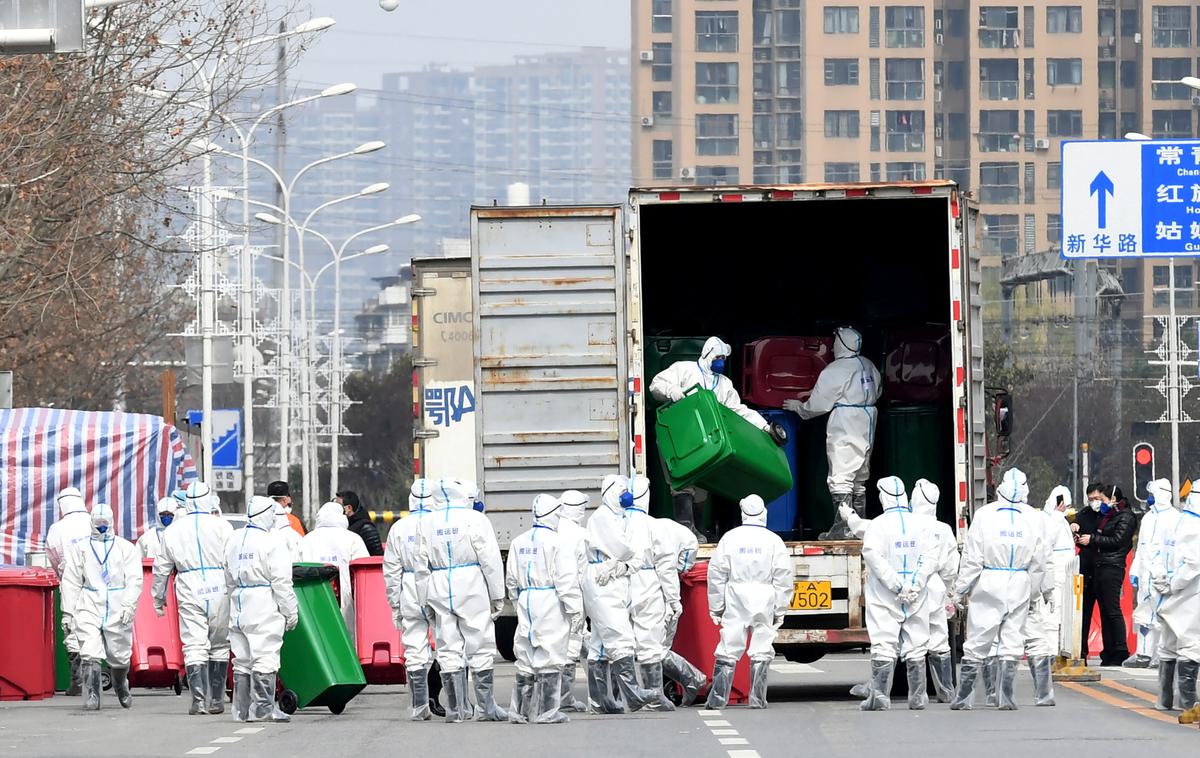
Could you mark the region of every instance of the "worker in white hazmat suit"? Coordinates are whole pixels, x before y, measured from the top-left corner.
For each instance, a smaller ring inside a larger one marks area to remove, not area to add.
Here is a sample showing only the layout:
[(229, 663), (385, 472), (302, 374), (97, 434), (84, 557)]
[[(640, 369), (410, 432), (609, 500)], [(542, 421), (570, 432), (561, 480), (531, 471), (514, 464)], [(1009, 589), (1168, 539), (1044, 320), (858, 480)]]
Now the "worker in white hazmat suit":
[[(80, 491), (72, 486), (59, 492), (56, 498), (57, 518), (47, 531), (46, 546), (48, 560), (57, 577), (62, 580), (66, 556), (91, 536), (92, 529), (87, 507)], [(66, 694), (73, 696), (81, 695), (79, 644), (75, 633), (67, 633), (64, 640), (70, 666), (71, 682)]]
[(228, 636), (229, 618), (229, 600), (225, 583), (226, 547), (234, 531), (226, 520), (211, 513), (211, 491), (206, 483), (196, 481), (188, 487), (186, 511), (162, 534), (159, 556), (155, 559), (153, 595), (155, 612), (161, 616), (165, 613), (168, 581), (172, 573), (177, 573), (175, 586), (186, 671), (192, 699), (189, 711), (190, 715), (223, 713), (225, 688), (230, 648)]
[[(663, 668), (664, 676), (678, 683), (682, 688), (681, 704), (686, 708), (694, 703), (699, 692), (707, 683), (707, 677), (702, 671), (671, 649), (677, 631), (679, 616), (668, 619), (664, 632), (664, 649)], [(653, 524), (656, 541), (676, 557), (674, 585), (679, 588), (679, 576), (691, 570), (695, 563), (698, 549), (698, 541), (689, 529), (669, 518), (655, 518)]]
[[(563, 491), (559, 499), (562, 505), (562, 513), (556, 530), (563, 549), (574, 556), (579, 584), (582, 594), (582, 583), (587, 564), (586, 549), (586, 531), (582, 526), (590, 498), (584, 493), (574, 490)], [(569, 642), (568, 653), (568, 663), (563, 667), (562, 680), (561, 709), (584, 713), (588, 705), (576, 699), (573, 689), (577, 666), (582, 650), (586, 629), (581, 628), (572, 632)]]
[[(860, 518), (866, 515), (866, 484), (869, 478), (869, 467), (877, 420), (876, 404), (880, 398), (881, 382), (879, 371), (869, 359), (861, 355), (862, 336), (851, 327), (841, 327), (834, 332), (834, 360), (822, 370), (809, 398), (804, 401), (789, 399), (784, 402), (785, 409), (796, 413), (806, 420), (829, 414), (826, 429), (826, 450), (828, 462), (828, 486), (835, 508), (849, 503)], [(848, 534), (844, 521), (839, 520), (820, 539), (845, 539)]]
[(273, 531), (286, 547), (290, 561), (294, 563), (301, 560), (302, 549), (301, 544), (302, 537), (291, 526), (288, 511), (285, 505), (276, 502), (274, 513), (275, 518)]
[(472, 484), (443, 478), (435, 484), (435, 503), (441, 509), (423, 523), (425, 531), (417, 549), (422, 551), (422, 574), (415, 580), (428, 582), (428, 602), (436, 618), (437, 659), (442, 671), (443, 686), (447, 696), (446, 722), (459, 722), (468, 716), (467, 675), (469, 669), (473, 680), (477, 709), (475, 719), (481, 721), (504, 721), (509, 717), (494, 701), (494, 663), (496, 654), (494, 619), (502, 612), (504, 604), (504, 569), (495, 532), (487, 517), (473, 509)]
[(1160, 633), (1158, 650), (1160, 693), (1157, 708), (1169, 711), (1173, 705), (1174, 686), (1178, 687), (1181, 724), (1200, 722), (1200, 710), (1197, 706), (1197, 677), (1200, 672), (1200, 606), (1200, 492), (1193, 490), (1184, 501), (1182, 511), (1174, 528), (1165, 539), (1163, 554), (1152, 574), (1152, 583), (1161, 600), (1158, 610)]
[(1148, 484), (1149, 510), (1141, 519), (1136, 548), (1129, 572), (1129, 580), (1133, 590), (1135, 605), (1132, 620), (1137, 636), (1136, 652), (1121, 665), (1127, 668), (1148, 668), (1157, 657), (1159, 632), (1158, 613), (1161, 598), (1153, 584), (1153, 568), (1161, 562), (1165, 542), (1169, 534), (1173, 533), (1182, 515), (1174, 506), (1172, 485), (1169, 480), (1160, 479)]
[(177, 502), (175, 498), (169, 496), (159, 499), (156, 505), (154, 524), (145, 530), (136, 543), (142, 558), (152, 560), (156, 558), (161, 544), (161, 534), (174, 520), (176, 516), (176, 506)]
[[(672, 403), (680, 401), (694, 387), (699, 386), (714, 393), (719, 402), (762, 431), (771, 433), (771, 426), (759, 413), (745, 406), (729, 378), (723, 375), (726, 361), (731, 354), (731, 347), (715, 335), (706, 341), (698, 361), (676, 361), (653, 378), (649, 388), (650, 393), (661, 403)], [(708, 500), (708, 492), (693, 486), (679, 491), (672, 490), (674, 514), (675, 520), (696, 532), (699, 537), (704, 538), (696, 529), (697, 520), (694, 505)], [(664, 476), (670, 477), (664, 463)]]
[(921, 479), (915, 483), (910, 500), (914, 515), (928, 520), (931, 549), (936, 566), (927, 583), (926, 599), (930, 622), (928, 656), (938, 702), (949, 703), (954, 694), (953, 660), (949, 634), (949, 622), (955, 611), (949, 597), (950, 589), (956, 581), (960, 562), (957, 540), (950, 526), (937, 519), (937, 508), (941, 490), (929, 480)]
[[(759, 495), (749, 495), (740, 502), (742, 525), (726, 533), (721, 539), (709, 563), (708, 572), (708, 601), (710, 617), (721, 627), (720, 639), (716, 649), (712, 682), (707, 701), (708, 709), (722, 709), (728, 703), (736, 662), (747, 652), (751, 662), (750, 708), (766, 708), (769, 666), (775, 655), (773, 643), (793, 593), (793, 571), (791, 557), (781, 538), (766, 528), (767, 507)], [(747, 633), (751, 639), (747, 648)]]
[(226, 551), (225, 583), (231, 598), (230, 623), (230, 640), (234, 656), (234, 716), (237, 721), (289, 722), (291, 718), (276, 707), (274, 698), (284, 633), (298, 624), (299, 605), (293, 586), (292, 563), (285, 544), (276, 537), (276, 503), (268, 497), (253, 496), (247, 508), (248, 523), (229, 540)]
[(633, 548), (634, 558), (630, 567), (630, 597), (629, 610), (635, 645), (635, 655), (642, 685), (654, 693), (654, 699), (646, 706), (651, 710), (674, 711), (674, 705), (663, 693), (663, 660), (666, 650), (664, 643), (667, 626), (675, 626), (682, 612), (677, 568), (678, 556), (673, 546), (656, 540), (655, 519), (648, 514), (650, 494), (648, 477), (636, 476), (629, 481), (634, 504), (625, 511), (625, 533), (628, 544)]
[[(596, 509), (588, 519), (586, 544), (588, 560), (584, 582), (585, 605), (591, 618), (591, 637), (589, 649), (589, 674), (594, 661), (607, 660), (610, 679), (615, 677), (616, 685), (626, 706), (634, 713), (658, 699), (656, 694), (638, 685), (634, 668), (636, 642), (630, 611), (631, 587), (630, 574), (638, 557), (626, 537), (626, 509), (633, 507), (633, 496), (628, 487), (628, 480), (618, 475), (607, 475), (601, 485), (602, 507)], [(599, 696), (602, 708), (610, 706), (600, 692), (592, 693), (588, 697)]]
[[(515, 537), (509, 549), (506, 570), (506, 589), (517, 612), (518, 623), (514, 641), (516, 660), (516, 676), (509, 716), (511, 723), (564, 723), (570, 719), (560, 711), (563, 671), (568, 661), (571, 634), (584, 628), (584, 617), (577, 558), (573, 546), (561, 539), (557, 531), (563, 513), (560, 499), (548, 494), (539, 494), (533, 501), (533, 528)], [(535, 704), (535, 684), (541, 693)]]
[[(365, 544), (360, 536), (348, 530), (348, 522), (342, 505), (330, 501), (319, 508), (315, 528), (300, 539), (299, 561), (323, 563), (339, 567), (339, 590), (341, 611), (352, 640), (355, 634), (353, 590), (350, 573), (350, 562), (357, 559), (370, 557)], [(289, 523), (289, 531), (296, 533)]]
[(897, 657), (906, 662), (910, 710), (923, 710), (927, 703), (925, 666), (929, 640), (929, 611), (927, 599), (927, 584), (937, 569), (939, 543), (935, 542), (929, 517), (913, 515), (903, 483), (898, 477), (885, 477), (877, 482), (883, 513), (871, 521), (863, 538), (863, 558), (869, 577), (865, 589), (867, 626), (871, 644), (871, 689), (860, 708), (868, 711), (889, 709), (891, 686)]
[(1013, 689), (1017, 665), (1024, 652), (1024, 631), (1031, 598), (1035, 593), (1047, 594), (1054, 585), (1045, 581), (1046, 552), (1043, 540), (1044, 516), (1028, 506), (1028, 485), (1025, 475), (1015, 468), (1006, 473), (998, 490), (999, 500), (978, 510), (967, 536), (953, 597), (956, 605), (961, 606), (964, 598), (969, 598), (970, 605), (957, 693), (950, 707), (954, 710), (973, 709), (975, 682), (999, 639), (998, 695), (1000, 710), (1016, 710)]
[(107, 504), (97, 504), (90, 515), (91, 537), (67, 553), (61, 587), (62, 619), (64, 630), (76, 634), (79, 644), (85, 710), (98, 710), (100, 706), (101, 680), (101, 661), (108, 661), (113, 689), (123, 709), (132, 706), (128, 677), (132, 648), (133, 624), (143, 581), (141, 557), (135, 545), (116, 534), (113, 511)]

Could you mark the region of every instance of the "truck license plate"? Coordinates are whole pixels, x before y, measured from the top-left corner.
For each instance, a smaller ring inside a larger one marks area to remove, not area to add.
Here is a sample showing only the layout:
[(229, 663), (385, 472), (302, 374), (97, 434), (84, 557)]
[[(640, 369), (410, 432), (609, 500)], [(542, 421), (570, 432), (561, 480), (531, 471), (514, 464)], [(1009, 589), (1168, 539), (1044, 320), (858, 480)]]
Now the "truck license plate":
[(831, 581), (805, 581), (796, 581), (790, 606), (791, 610), (828, 610), (832, 609)]

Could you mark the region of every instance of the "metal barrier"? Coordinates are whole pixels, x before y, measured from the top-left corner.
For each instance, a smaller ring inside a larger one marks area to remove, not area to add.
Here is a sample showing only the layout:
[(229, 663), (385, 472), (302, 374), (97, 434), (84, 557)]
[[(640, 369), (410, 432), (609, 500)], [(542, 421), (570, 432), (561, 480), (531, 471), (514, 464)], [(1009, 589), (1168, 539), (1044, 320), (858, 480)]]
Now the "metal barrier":
[(1064, 587), (1062, 602), (1060, 602), (1059, 653), (1054, 665), (1054, 680), (1082, 682), (1099, 681), (1101, 677), (1098, 670), (1088, 668), (1086, 660), (1082, 658), (1083, 578), (1079, 572), (1079, 557), (1074, 555), (1067, 566), (1067, 581)]

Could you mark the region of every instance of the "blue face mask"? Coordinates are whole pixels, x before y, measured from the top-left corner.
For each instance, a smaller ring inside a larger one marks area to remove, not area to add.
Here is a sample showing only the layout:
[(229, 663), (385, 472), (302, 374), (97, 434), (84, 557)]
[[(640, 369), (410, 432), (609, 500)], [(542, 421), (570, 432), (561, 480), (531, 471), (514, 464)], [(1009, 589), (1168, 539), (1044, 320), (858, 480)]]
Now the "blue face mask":
[(716, 374), (720, 374), (724, 372), (725, 366), (725, 362), (724, 358), (717, 358), (712, 361), (710, 368), (712, 372)]
[(634, 497), (631, 492), (626, 491), (619, 497), (619, 503), (623, 509), (629, 509), (633, 507), (634, 503)]
[(164, 527), (168, 526), (172, 523), (174, 518), (172, 514), (165, 514), (160, 517), (160, 521)]
[(475, 501), (473, 505), (474, 510), (483, 513), (485, 510), (485, 504), (481, 501)]
[(1103, 515), (1107, 515), (1112, 512), (1113, 508), (1110, 504), (1102, 502), (1100, 506), (1100, 513)]
[(1152, 494), (1148, 494), (1147, 501), (1148, 506), (1154, 506), (1156, 502), (1155, 496), (1151, 493)]
[(109, 528), (107, 525), (102, 524), (96, 527), (97, 532), (102, 535), (106, 534)]

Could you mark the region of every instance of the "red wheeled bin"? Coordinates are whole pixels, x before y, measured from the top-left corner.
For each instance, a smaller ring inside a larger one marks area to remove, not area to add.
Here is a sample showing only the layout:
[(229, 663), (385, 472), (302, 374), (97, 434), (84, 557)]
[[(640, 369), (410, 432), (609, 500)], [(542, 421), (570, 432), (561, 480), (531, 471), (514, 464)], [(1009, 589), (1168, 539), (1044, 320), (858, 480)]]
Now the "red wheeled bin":
[(53, 571), (45, 568), (3, 567), (0, 571), (0, 619), (5, 619), (0, 625), (0, 701), (42, 700), (53, 696), (55, 689), (55, 618), (53, 591), (58, 582)]
[(350, 574), (354, 600), (355, 645), (359, 661), (368, 684), (403, 684), (407, 682), (404, 653), (400, 631), (395, 627), (390, 606), (387, 600), (382, 557), (367, 557), (350, 562)]
[(742, 397), (745, 402), (767, 408), (781, 409), (786, 399), (807, 399), (821, 372), (833, 359), (832, 337), (770, 337), (748, 343), (744, 346), (742, 372)]
[(153, 609), (153, 559), (143, 559), (143, 578), (142, 589), (134, 620), (129, 678), (131, 686), (150, 688), (174, 688), (178, 695), (182, 690), (182, 677), (185, 669), (179, 625), (178, 605), (175, 593), (175, 575), (170, 576), (168, 585), (165, 614), (160, 618)]
[[(720, 628), (713, 623), (709, 613), (707, 586), (708, 561), (698, 562), (687, 572), (680, 575), (682, 611), (672, 649), (702, 671), (710, 680), (714, 667), (716, 650), (720, 636)], [(748, 701), (751, 687), (749, 658), (744, 655), (736, 665), (728, 704), (740, 704)], [(699, 694), (704, 696), (706, 689)]]

